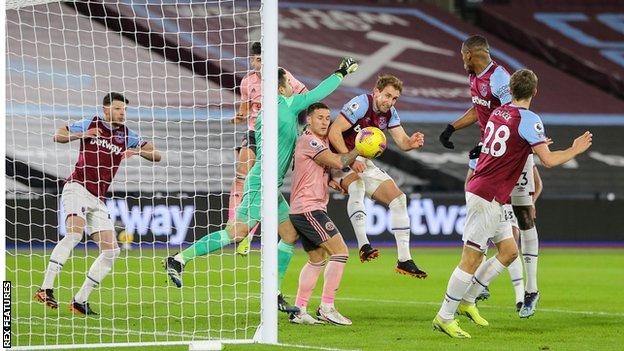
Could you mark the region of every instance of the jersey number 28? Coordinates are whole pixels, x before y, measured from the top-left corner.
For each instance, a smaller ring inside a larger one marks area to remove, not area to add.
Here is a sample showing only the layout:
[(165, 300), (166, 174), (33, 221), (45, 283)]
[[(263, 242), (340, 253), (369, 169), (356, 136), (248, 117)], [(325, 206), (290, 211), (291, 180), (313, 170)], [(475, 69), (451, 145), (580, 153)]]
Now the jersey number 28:
[[(510, 131), (507, 125), (502, 125), (494, 131), (495, 126), (493, 122), (488, 121), (486, 125), (485, 131), (486, 137), (484, 141), (482, 149), (482, 153), (488, 153), (494, 157), (499, 157), (503, 155), (506, 151), (507, 147), (506, 142), (510, 136)], [(494, 138), (490, 145), (490, 139)]]

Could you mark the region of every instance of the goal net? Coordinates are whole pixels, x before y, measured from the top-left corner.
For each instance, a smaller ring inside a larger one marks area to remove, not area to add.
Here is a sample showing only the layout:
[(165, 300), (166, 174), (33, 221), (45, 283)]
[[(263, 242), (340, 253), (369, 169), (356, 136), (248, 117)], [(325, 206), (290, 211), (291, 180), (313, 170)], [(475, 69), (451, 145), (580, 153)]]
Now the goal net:
[[(240, 103), (239, 80), (249, 71), (249, 54), (252, 43), (261, 39), (262, 3), (254, 1), (134, 0), (110, 0), (79, 2), (22, 1), (8, 0), (6, 11), (6, 253), (6, 279), (12, 282), (12, 346), (20, 348), (59, 348), (88, 344), (174, 344), (208, 340), (267, 341), (257, 335), (261, 325), (276, 336), (274, 310), (263, 315), (263, 279), (275, 279), (275, 274), (260, 274), (265, 259), (255, 241), (248, 256), (236, 255), (233, 244), (194, 260), (184, 268), (182, 289), (172, 285), (162, 264), (164, 258), (180, 251), (208, 233), (224, 228), (228, 218), (228, 198), (236, 167), (236, 150), (247, 126), (230, 122)], [(161, 152), (162, 160), (155, 164), (137, 155), (123, 160), (103, 201), (121, 250), (109, 274), (91, 292), (87, 301), (98, 315), (78, 316), (69, 307), (101, 251), (87, 229), (54, 281), (53, 290), (59, 309), (52, 309), (32, 297), (42, 285), (53, 247), (67, 234), (61, 192), (79, 157), (80, 141), (57, 143), (52, 139), (57, 130), (97, 116), (104, 119), (102, 98), (110, 92), (119, 92), (129, 100), (125, 125)], [(268, 243), (276, 246), (276, 233)]]

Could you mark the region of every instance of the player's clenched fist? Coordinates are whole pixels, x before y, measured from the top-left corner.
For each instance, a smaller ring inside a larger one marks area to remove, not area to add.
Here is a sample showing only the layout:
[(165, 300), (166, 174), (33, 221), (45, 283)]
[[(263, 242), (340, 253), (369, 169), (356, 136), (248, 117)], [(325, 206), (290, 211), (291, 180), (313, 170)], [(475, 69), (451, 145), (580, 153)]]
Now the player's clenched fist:
[(344, 57), (346, 58), (343, 58), (340, 64), (339, 68), (335, 73), (339, 74), (343, 77), (344, 77), (348, 74), (355, 72), (358, 68), (359, 66), (357, 62), (354, 58), (348, 57)]
[(420, 132), (416, 132), (410, 137), (409, 144), (410, 145), (412, 149), (421, 148), (424, 144), (424, 134)]
[(578, 154), (582, 153), (588, 149), (592, 144), (592, 140), (593, 134), (588, 131), (585, 132), (585, 133), (574, 140), (572, 147), (576, 150)]

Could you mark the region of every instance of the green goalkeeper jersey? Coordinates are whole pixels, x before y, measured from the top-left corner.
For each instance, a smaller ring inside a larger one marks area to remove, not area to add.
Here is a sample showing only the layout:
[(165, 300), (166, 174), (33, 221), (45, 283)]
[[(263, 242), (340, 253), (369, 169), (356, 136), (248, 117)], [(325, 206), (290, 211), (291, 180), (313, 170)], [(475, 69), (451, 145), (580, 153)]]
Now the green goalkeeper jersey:
[[(284, 178), (291, 164), (298, 135), (298, 115), (310, 105), (323, 99), (330, 94), (340, 85), (342, 78), (336, 74), (332, 74), (324, 80), (316, 87), (312, 90), (306, 93), (293, 95), (290, 97), (278, 96), (278, 188), (282, 186)], [(262, 123), (263, 115), (261, 112), (256, 119), (256, 140), (257, 150), (256, 161), (246, 178), (245, 186), (245, 190), (259, 191), (261, 179), (262, 139)], [(276, 141), (270, 140), (266, 142), (274, 142)]]

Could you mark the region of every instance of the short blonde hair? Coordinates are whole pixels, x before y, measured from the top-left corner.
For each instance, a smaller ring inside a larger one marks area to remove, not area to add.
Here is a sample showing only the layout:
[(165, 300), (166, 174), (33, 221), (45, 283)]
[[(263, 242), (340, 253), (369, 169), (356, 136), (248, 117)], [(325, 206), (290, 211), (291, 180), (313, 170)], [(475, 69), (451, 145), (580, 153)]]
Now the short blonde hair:
[(403, 83), (400, 79), (393, 75), (387, 74), (385, 75), (379, 76), (377, 81), (376, 84), (376, 89), (380, 91), (381, 91), (386, 87), (389, 85), (393, 86), (395, 89), (399, 91), (399, 93), (402, 93)]

